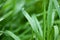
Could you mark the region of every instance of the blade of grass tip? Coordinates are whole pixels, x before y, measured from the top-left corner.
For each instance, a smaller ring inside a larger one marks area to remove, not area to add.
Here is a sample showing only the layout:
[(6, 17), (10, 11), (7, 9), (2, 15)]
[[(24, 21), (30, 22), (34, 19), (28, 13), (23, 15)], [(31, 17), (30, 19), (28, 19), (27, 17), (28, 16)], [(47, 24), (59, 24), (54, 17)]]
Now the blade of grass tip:
[(54, 28), (54, 40), (57, 40), (58, 34), (59, 36), (59, 30), (57, 25), (55, 25)]
[(53, 0), (54, 5), (58, 13), (58, 14), (60, 18), (60, 10), (59, 5), (57, 0)]
[(22, 40), (20, 38), (10, 31), (6, 30), (4, 33), (10, 36), (15, 40)]
[(49, 36), (51, 25), (52, 27), (51, 23), (52, 19), (51, 20), (52, 16), (52, 0), (49, 0), (49, 3), (47, 15), (47, 40), (49, 40)]
[(24, 9), (23, 7), (22, 12), (23, 14), (29, 22), (34, 32), (38, 32), (38, 30), (35, 25), (35, 22), (34, 21)]
[(9, 12), (0, 18), (0, 21), (4, 20), (6, 18), (12, 14), (12, 11)]
[(33, 20), (34, 19), (36, 27), (37, 27), (40, 33), (41, 37), (43, 37), (43, 32), (40, 24), (35, 15), (32, 15)]

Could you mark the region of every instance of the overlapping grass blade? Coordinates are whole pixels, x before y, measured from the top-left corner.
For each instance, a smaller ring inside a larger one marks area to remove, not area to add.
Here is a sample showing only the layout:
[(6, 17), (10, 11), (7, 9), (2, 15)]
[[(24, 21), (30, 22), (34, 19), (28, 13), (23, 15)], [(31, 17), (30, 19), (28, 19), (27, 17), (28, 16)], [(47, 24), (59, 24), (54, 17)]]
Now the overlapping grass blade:
[(42, 28), (40, 24), (35, 15), (32, 15), (32, 18), (35, 22), (35, 24), (38, 29), (40, 33), (41, 37), (43, 37), (43, 33)]
[(33, 30), (36, 34), (37, 35), (39, 40), (43, 40), (43, 32), (41, 27), (38, 21), (35, 16), (30, 17), (28, 13), (23, 9), (22, 10), (23, 14), (29, 22)]
[(35, 32), (38, 32), (38, 30), (35, 25), (35, 22), (34, 21), (24, 9), (22, 9), (23, 14), (29, 22), (30, 23), (32, 27)]

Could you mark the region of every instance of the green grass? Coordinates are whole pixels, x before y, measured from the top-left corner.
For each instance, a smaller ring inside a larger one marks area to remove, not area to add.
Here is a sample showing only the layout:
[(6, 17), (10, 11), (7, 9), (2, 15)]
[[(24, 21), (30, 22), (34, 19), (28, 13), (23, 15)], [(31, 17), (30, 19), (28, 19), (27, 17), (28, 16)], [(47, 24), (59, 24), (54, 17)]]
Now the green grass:
[(0, 0), (0, 40), (60, 40), (60, 6), (59, 8), (60, 4), (60, 0)]

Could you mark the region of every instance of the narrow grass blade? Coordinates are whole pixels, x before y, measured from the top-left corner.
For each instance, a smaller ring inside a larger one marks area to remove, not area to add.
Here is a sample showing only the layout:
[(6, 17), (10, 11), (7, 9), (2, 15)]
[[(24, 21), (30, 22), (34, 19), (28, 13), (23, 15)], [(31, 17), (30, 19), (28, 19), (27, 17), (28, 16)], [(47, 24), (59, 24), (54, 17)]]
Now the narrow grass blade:
[(60, 18), (60, 10), (59, 5), (57, 0), (53, 0), (54, 5), (58, 13), (58, 14)]
[(18, 36), (23, 36), (24, 35), (32, 29), (30, 28), (26, 30), (21, 34)]
[(49, 3), (47, 15), (47, 40), (49, 40), (49, 36), (50, 30), (52, 26), (51, 24), (52, 22), (52, 18), (51, 20), (52, 16), (52, 13), (53, 9), (52, 4), (52, 0), (49, 0)]
[(44, 7), (43, 17), (43, 21), (44, 33), (43, 32), (44, 36), (44, 40), (45, 40), (46, 34), (46, 26), (47, 28), (46, 24), (47, 26), (46, 21), (46, 0), (43, 0), (43, 7), (44, 5), (43, 9)]
[(47, 19), (48, 27), (50, 27), (52, 22), (50, 21), (52, 21), (51, 17), (52, 19), (52, 12), (53, 10), (52, 5), (52, 1), (50, 0), (50, 1), (47, 14)]
[(0, 21), (4, 20), (6, 18), (12, 14), (12, 11), (9, 12), (0, 18)]
[(42, 28), (40, 24), (35, 15), (32, 15), (32, 19), (34, 19), (36, 27), (37, 27), (40, 33), (41, 37), (43, 37), (43, 33)]
[(6, 30), (4, 33), (10, 36), (15, 40), (22, 40), (20, 38), (10, 31)]

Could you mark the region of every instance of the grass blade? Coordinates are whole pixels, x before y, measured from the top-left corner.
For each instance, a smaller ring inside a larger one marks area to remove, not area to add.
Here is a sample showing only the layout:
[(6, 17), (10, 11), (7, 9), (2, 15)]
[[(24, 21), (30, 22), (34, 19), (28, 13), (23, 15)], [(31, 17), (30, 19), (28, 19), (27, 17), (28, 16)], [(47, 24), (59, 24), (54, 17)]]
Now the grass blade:
[(43, 37), (43, 32), (40, 24), (39, 23), (39, 22), (34, 14), (32, 17), (32, 19), (34, 19), (36, 27), (37, 27), (40, 33), (41, 37)]
[(35, 16), (32, 16), (32, 19), (27, 12), (23, 9), (22, 10), (23, 14), (29, 22), (33, 30), (36, 34), (37, 35), (39, 40), (43, 40), (43, 32), (39, 23)]
[(10, 36), (15, 40), (19, 40), (21, 39), (10, 31), (6, 30), (5, 33), (6, 34)]
[(4, 20), (6, 18), (12, 14), (12, 11), (9, 12), (0, 18), (0, 21)]
[(47, 40), (49, 40), (49, 36), (50, 30), (52, 26), (51, 22), (52, 24), (52, 13), (53, 9), (52, 4), (52, 0), (49, 0), (49, 3), (47, 15)]
[(35, 32), (38, 32), (38, 30), (35, 26), (35, 23), (33, 19), (32, 21), (32, 19), (27, 12), (23, 9), (22, 10), (23, 14), (29, 22), (30, 23), (32, 27)]
[(60, 18), (60, 10), (59, 5), (57, 0), (53, 0), (54, 5), (58, 13), (58, 14)]
[(21, 10), (25, 3), (25, 0), (19, 0), (21, 1), (17, 0), (16, 1), (14, 0), (15, 2), (14, 9), (14, 13), (17, 13)]
[(55, 25), (54, 28), (54, 40), (57, 40), (58, 34), (59, 36), (59, 30), (57, 25)]
[(44, 33), (44, 40), (45, 40), (46, 34), (46, 26), (47, 28), (46, 23), (46, 0), (43, 0), (43, 7), (44, 5), (43, 9), (44, 7), (43, 17), (43, 21)]

